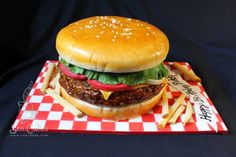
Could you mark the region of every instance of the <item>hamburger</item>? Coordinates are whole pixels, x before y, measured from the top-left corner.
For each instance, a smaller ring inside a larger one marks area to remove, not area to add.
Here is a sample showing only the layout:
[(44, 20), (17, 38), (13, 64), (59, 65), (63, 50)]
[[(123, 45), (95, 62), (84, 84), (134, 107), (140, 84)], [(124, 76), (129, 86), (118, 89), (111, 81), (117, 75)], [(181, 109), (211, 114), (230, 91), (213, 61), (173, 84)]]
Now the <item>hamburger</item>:
[(157, 104), (160, 99), (166, 83), (164, 78), (168, 75), (168, 72), (162, 63), (168, 54), (169, 47), (169, 43), (166, 35), (153, 25), (139, 20), (124, 17), (112, 16), (96, 16), (77, 21), (61, 29), (58, 34), (56, 40), (56, 48), (59, 55), (59, 61), (60, 77), (59, 81), (61, 88), (60, 90), (62, 97), (83, 112), (88, 115), (95, 117), (117, 120), (123, 120), (147, 113)]

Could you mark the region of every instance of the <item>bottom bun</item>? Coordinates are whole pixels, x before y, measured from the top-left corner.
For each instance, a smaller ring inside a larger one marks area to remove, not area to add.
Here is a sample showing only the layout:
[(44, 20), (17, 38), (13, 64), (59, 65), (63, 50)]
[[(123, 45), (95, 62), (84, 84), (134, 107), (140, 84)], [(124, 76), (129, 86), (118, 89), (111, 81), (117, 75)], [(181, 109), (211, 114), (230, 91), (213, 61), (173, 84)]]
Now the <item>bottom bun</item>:
[(153, 98), (146, 101), (140, 103), (132, 104), (120, 107), (101, 106), (92, 104), (89, 103), (73, 97), (69, 95), (63, 87), (61, 87), (61, 91), (62, 97), (64, 97), (67, 101), (86, 114), (91, 116), (96, 117), (108, 119), (117, 120), (123, 120), (128, 119), (145, 114), (146, 113), (152, 109), (155, 105), (157, 105), (162, 95), (165, 88), (166, 88), (166, 84), (161, 90), (158, 95), (154, 96)]

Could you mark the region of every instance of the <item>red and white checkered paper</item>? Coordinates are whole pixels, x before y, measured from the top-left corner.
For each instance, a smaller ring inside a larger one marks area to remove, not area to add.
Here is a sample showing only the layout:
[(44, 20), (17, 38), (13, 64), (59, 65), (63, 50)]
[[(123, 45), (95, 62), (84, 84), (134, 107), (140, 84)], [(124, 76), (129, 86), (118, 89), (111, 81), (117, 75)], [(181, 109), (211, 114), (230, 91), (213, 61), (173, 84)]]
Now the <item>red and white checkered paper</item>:
[[(142, 134), (149, 133), (157, 134), (162, 133), (217, 133), (208, 124), (204, 123), (197, 122), (194, 113), (190, 123), (188, 123), (184, 126), (182, 122), (184, 118), (184, 112), (180, 117), (175, 124), (167, 124), (164, 129), (158, 129), (157, 125), (162, 119), (162, 108), (160, 103), (151, 111), (144, 115), (134, 118), (128, 120), (116, 121), (108, 120), (99, 118), (95, 118), (90, 116), (85, 115), (81, 118), (77, 118), (65, 109), (50, 96), (41, 94), (40, 91), (45, 74), (48, 68), (48, 63), (53, 61), (47, 61), (44, 66), (31, 90), (13, 125), (12, 126), (13, 130), (20, 131), (40, 131), (63, 132), (73, 132), (104, 133), (110, 133), (114, 134), (121, 133), (125, 133), (129, 134), (140, 133)], [(217, 119), (218, 133), (227, 133), (227, 129), (224, 123), (221, 118), (210, 99), (207, 95), (204, 89), (200, 83), (189, 83), (199, 89), (204, 95), (210, 104), (212, 108)], [(172, 105), (176, 98), (178, 98), (181, 93), (169, 85), (167, 88), (167, 93), (169, 104)], [(187, 62), (181, 62), (182, 66), (186, 66), (191, 69), (191, 68)], [(169, 64), (170, 62), (165, 63)]]

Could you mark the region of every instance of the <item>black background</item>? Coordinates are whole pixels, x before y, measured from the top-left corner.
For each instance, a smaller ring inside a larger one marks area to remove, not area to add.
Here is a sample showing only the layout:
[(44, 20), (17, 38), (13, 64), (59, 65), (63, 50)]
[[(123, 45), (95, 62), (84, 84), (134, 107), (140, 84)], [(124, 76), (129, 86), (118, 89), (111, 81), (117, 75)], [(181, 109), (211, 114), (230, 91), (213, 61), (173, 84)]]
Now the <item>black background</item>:
[[(10, 0), (0, 2), (0, 47), (1, 45), (0, 87), (0, 156), (95, 156), (201, 156), (228, 157), (235, 156), (236, 152), (236, 137), (235, 133), (236, 129), (236, 99), (235, 95), (236, 87), (235, 83), (236, 79), (235, 69), (236, 65), (236, 13), (235, 9), (236, 5), (235, 1), (216, 1), (204, 0), (192, 1), (188, 0), (184, 1), (134, 0), (64, 0), (33, 1), (31, 0)], [(74, 21), (96, 15), (117, 15), (135, 18), (146, 21), (158, 27), (167, 34), (170, 41), (171, 48), (166, 61), (188, 61), (191, 65), (196, 73), (202, 78), (204, 87), (209, 95), (226, 124), (229, 130), (229, 134), (225, 135), (206, 134), (170, 135), (110, 135), (88, 134), (45, 133), (41, 134), (35, 133), (32, 135), (25, 133), (18, 133), (14, 136), (9, 132), (11, 124), (14, 122), (18, 112), (18, 101), (22, 101), (23, 92), (27, 87), (30, 82), (35, 80), (45, 61), (49, 59), (57, 59), (58, 56), (55, 49), (55, 38), (58, 31), (63, 27)]]

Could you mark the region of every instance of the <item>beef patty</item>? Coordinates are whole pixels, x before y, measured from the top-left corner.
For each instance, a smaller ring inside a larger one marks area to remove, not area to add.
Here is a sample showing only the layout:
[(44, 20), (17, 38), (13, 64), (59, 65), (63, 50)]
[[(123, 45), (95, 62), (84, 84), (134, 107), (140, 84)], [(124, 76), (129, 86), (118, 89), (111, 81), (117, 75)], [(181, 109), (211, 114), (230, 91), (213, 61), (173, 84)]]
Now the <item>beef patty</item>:
[(66, 91), (70, 96), (74, 97), (89, 103), (97, 105), (114, 106), (121, 106), (128, 105), (141, 102), (150, 99), (159, 93), (162, 88), (165, 84), (155, 85), (151, 85), (139, 88), (126, 91), (116, 92), (112, 93), (107, 101), (104, 99), (102, 94), (98, 89), (94, 89), (90, 84), (88, 84), (86, 80), (75, 80), (66, 75), (61, 72), (59, 82), (60, 84)]

